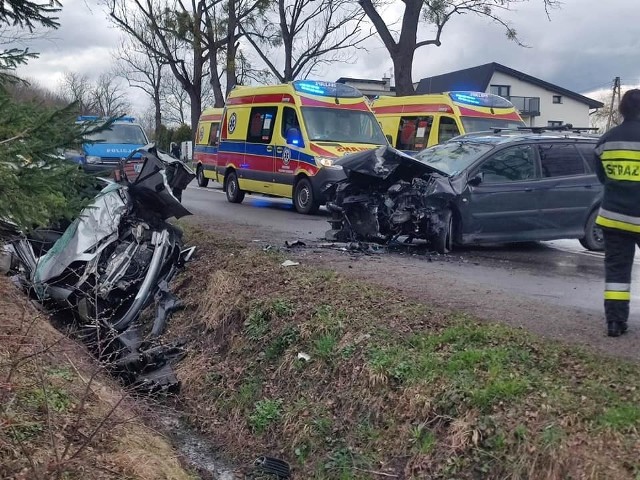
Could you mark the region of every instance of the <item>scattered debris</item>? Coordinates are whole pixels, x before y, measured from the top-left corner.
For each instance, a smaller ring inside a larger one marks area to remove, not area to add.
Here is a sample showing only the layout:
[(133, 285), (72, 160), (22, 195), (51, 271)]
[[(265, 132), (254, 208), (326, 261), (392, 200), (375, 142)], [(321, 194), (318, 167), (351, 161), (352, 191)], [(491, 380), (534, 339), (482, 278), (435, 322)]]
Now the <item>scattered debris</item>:
[(285, 246), (286, 248), (305, 247), (306, 245), (306, 243), (302, 241), (298, 240), (291, 242), (285, 241)]
[(306, 361), (310, 361), (311, 357), (309, 354), (303, 352), (299, 352), (297, 355), (297, 359), (303, 360)]
[(295, 266), (299, 265), (299, 262), (292, 261), (290, 260), (286, 260), (280, 265), (284, 267)]
[(254, 461), (254, 467), (264, 473), (274, 475), (279, 479), (284, 480), (290, 478), (290, 467), (288, 463), (282, 460), (273, 457), (261, 456)]

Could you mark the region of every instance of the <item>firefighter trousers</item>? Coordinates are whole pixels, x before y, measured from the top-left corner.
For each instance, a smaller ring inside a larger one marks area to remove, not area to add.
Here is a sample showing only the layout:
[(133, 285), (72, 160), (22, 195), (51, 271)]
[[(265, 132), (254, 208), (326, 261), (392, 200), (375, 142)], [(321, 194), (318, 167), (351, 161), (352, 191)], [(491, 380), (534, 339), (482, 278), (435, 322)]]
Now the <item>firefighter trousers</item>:
[(636, 245), (640, 245), (640, 234), (628, 233), (623, 231), (610, 229), (603, 229), (605, 248), (605, 280), (604, 303), (606, 322), (615, 322), (626, 323), (629, 315), (631, 275)]

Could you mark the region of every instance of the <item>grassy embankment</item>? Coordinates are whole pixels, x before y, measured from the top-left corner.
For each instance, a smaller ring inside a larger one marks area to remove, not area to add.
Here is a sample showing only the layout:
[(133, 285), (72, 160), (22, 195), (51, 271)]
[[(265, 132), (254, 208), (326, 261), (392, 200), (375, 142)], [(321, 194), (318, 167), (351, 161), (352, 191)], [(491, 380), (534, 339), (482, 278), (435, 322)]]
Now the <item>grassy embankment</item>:
[(460, 312), (439, 310), (405, 299), (399, 292), (385, 290), (326, 271), (303, 266), (282, 268), (283, 255), (236, 244), (224, 236), (190, 230), (190, 241), (199, 246), (198, 257), (177, 283), (180, 296), (188, 301), (188, 308), (173, 321), (169, 336), (188, 338), (191, 353), (177, 368), (183, 384), (181, 398), (192, 425), (207, 433), (236, 461), (245, 464), (263, 453), (290, 461), (297, 479), (363, 479), (367, 478), (518, 479), (640, 479), (640, 374), (638, 366), (535, 338), (523, 331), (480, 322)]
[(198, 478), (182, 468), (175, 452), (165, 438), (145, 426), (139, 416), (140, 411), (127, 393), (106, 376), (81, 346), (66, 337), (52, 327), (47, 317), (28, 304), (26, 298), (4, 278), (0, 277), (0, 478), (17, 480), (92, 479), (188, 480)]

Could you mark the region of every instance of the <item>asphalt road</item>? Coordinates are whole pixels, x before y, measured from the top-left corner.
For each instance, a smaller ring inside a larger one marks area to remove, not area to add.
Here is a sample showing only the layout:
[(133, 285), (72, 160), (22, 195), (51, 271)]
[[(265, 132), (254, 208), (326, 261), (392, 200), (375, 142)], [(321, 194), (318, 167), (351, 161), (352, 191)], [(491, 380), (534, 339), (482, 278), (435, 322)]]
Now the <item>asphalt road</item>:
[[(602, 313), (603, 263), (603, 254), (586, 251), (577, 240), (558, 241), (465, 248), (455, 251), (451, 256), (453, 260), (429, 263), (429, 270), (445, 274), (468, 284), (481, 285), (510, 294), (542, 301), (548, 304), (585, 310), (595, 313)], [(281, 246), (285, 241), (299, 239), (312, 244), (324, 243), (324, 233), (328, 228), (328, 213), (322, 209), (316, 216), (299, 215), (295, 212), (289, 200), (247, 195), (242, 204), (229, 204), (219, 185), (211, 182), (209, 188), (201, 188), (191, 185), (183, 194), (183, 204), (199, 218), (214, 217), (218, 220), (254, 229), (257, 240)], [(636, 268), (632, 289), (632, 310), (640, 305), (640, 271)], [(632, 313), (630, 324), (640, 326), (640, 313)], [(394, 262), (394, 253), (388, 255), (389, 261)]]

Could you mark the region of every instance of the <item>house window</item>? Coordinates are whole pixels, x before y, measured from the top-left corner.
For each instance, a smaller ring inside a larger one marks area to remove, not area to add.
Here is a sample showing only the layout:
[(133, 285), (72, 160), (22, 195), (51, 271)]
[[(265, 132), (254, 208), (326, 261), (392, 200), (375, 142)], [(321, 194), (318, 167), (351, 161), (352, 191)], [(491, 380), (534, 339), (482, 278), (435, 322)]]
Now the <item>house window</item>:
[(556, 104), (562, 104), (562, 96), (558, 95), (553, 95), (553, 103)]
[(562, 121), (548, 121), (547, 124), (548, 127), (560, 127), (562, 126), (564, 122)]
[(510, 86), (508, 85), (490, 85), (490, 93), (493, 94), (506, 98), (510, 98)]

